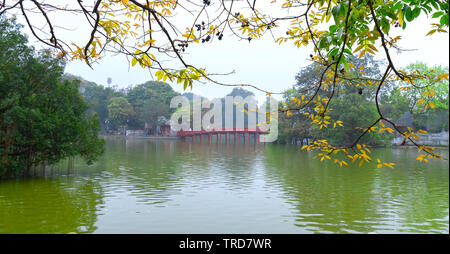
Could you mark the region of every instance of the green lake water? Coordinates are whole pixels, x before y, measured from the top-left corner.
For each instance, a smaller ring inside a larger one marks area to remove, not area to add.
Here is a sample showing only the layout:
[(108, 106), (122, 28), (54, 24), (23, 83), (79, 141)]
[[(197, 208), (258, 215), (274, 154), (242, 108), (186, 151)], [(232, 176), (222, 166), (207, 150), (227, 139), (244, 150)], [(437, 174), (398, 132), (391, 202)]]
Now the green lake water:
[[(449, 233), (449, 161), (435, 161), (425, 164), (415, 161), (416, 149), (377, 149), (373, 151), (375, 158), (397, 163), (395, 170), (385, 167), (377, 169), (375, 163), (358, 167), (339, 167), (330, 161), (324, 162), (314, 159), (312, 153), (300, 151), (298, 147), (283, 145), (205, 145), (179, 141), (162, 141), (117, 139), (107, 141), (105, 153), (97, 163), (88, 167), (80, 160), (75, 161), (73, 168), (68, 169), (67, 163), (35, 173), (40, 176), (29, 179), (0, 181), (0, 233), (217, 233)], [(444, 155), (448, 158), (448, 150), (443, 150)]]

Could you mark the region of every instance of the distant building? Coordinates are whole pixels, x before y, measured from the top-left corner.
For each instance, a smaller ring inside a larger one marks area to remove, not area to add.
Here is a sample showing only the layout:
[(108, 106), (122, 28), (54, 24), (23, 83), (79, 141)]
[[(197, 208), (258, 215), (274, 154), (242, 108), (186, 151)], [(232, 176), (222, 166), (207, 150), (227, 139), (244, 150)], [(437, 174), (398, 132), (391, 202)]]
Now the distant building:
[(163, 136), (171, 136), (171, 125), (170, 120), (163, 116), (159, 116), (158, 119), (157, 134)]
[(401, 115), (399, 119), (395, 123), (399, 130), (403, 132), (407, 131), (409, 127), (414, 129), (414, 119), (412, 114), (408, 111)]
[(399, 125), (411, 127), (413, 127), (413, 115), (409, 111), (401, 115), (399, 119), (397, 120), (396, 124)]

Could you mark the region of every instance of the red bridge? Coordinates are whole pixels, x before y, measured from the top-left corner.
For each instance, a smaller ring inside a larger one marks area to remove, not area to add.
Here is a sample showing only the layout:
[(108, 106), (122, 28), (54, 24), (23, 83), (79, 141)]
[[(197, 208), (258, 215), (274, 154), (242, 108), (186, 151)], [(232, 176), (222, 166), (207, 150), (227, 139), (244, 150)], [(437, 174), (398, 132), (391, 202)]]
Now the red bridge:
[(179, 131), (176, 136), (183, 138), (187, 138), (192, 137), (192, 140), (195, 144), (197, 141), (197, 137), (200, 136), (200, 142), (204, 144), (204, 137), (208, 135), (208, 140), (211, 145), (214, 135), (216, 136), (216, 141), (218, 144), (222, 144), (222, 135), (225, 135), (225, 144), (231, 144), (231, 135), (233, 135), (233, 140), (234, 144), (240, 144), (241, 134), (243, 137), (243, 143), (246, 144), (246, 134), (247, 136), (247, 143), (250, 144), (251, 142), (251, 135), (253, 135), (255, 144), (260, 144), (260, 134), (265, 134), (269, 132), (263, 131), (258, 128), (222, 128), (220, 129), (216, 129), (196, 131)]

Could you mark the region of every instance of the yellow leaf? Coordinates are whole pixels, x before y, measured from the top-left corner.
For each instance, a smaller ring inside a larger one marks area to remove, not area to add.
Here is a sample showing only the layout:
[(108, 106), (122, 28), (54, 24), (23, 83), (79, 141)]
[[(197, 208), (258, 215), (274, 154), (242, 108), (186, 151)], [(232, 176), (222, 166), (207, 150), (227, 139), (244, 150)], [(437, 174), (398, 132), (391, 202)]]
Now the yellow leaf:
[(138, 59), (134, 58), (132, 60), (132, 66), (135, 66), (137, 62), (137, 60)]
[(390, 167), (392, 169), (393, 169), (393, 165), (395, 165), (395, 163), (383, 163), (384, 165)]
[(426, 36), (428, 36), (433, 34), (438, 30), (434, 29), (432, 30), (430, 30), (427, 34)]

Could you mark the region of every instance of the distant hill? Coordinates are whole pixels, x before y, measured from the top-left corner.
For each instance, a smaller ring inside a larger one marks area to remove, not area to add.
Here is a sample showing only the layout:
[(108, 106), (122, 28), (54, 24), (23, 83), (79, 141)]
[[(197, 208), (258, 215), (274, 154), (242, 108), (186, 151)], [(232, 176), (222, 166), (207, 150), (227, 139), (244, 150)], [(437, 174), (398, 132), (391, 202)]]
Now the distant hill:
[[(244, 98), (248, 96), (252, 96), (256, 95), (252, 92), (240, 87), (235, 87), (230, 93), (223, 97), (220, 98), (224, 98), (227, 96), (240, 96)], [(187, 92), (182, 94), (182, 96), (184, 96), (189, 100), (193, 100), (194, 95), (198, 96), (202, 98), (202, 100), (209, 100), (209, 98), (203, 96), (191, 92)]]
[(81, 87), (92, 86), (100, 86), (94, 82), (86, 80), (83, 78), (79, 76), (74, 75), (69, 73), (65, 73), (63, 76), (63, 80), (70, 80), (70, 81), (74, 80), (78, 80), (80, 81), (80, 85)]

